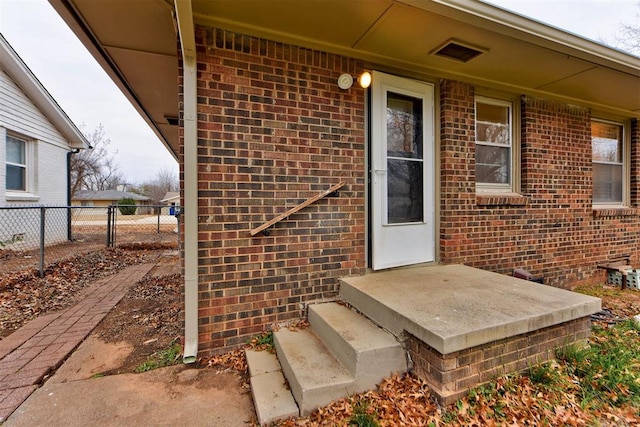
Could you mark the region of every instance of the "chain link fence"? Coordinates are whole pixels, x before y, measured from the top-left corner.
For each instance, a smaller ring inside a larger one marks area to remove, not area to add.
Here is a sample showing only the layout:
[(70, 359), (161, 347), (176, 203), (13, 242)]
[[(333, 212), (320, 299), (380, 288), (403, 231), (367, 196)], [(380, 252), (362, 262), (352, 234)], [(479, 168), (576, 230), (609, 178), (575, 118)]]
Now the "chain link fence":
[(46, 265), (71, 256), (96, 250), (106, 246), (111, 247), (126, 244), (138, 244), (171, 243), (178, 249), (180, 212), (173, 207), (163, 206), (146, 206), (142, 208), (123, 205), (113, 205), (107, 207), (53, 206), (26, 206), (0, 207), (0, 273), (32, 268), (38, 268), (42, 277)]

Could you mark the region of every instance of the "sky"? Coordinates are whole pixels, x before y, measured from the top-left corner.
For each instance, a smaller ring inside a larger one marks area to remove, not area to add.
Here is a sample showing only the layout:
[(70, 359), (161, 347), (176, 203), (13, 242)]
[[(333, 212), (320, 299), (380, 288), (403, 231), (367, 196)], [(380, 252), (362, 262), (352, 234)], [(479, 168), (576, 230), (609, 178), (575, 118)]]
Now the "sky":
[[(128, 184), (138, 184), (152, 178), (162, 169), (172, 170), (177, 174), (177, 163), (133, 107), (53, 9), (46, 0), (0, 0), (0, 31), (75, 124), (90, 131), (102, 125), (106, 135), (111, 141), (109, 148)], [(596, 41), (613, 43), (617, 31), (622, 23), (640, 26), (640, 0), (486, 0), (493, 4)]]

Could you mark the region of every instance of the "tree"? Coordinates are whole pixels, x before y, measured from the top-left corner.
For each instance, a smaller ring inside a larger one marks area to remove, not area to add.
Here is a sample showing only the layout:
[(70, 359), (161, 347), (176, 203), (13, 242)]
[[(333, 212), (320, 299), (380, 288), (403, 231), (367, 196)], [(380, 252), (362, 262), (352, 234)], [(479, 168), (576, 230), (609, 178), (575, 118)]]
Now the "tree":
[(96, 191), (116, 189), (117, 185), (123, 183), (124, 179), (115, 162), (115, 153), (110, 153), (107, 148), (111, 141), (105, 134), (103, 126), (100, 124), (97, 128), (90, 132), (86, 130), (84, 125), (79, 127), (93, 148), (80, 150), (78, 153), (72, 155), (70, 164), (71, 192), (72, 197), (77, 191), (84, 190), (92, 190)]
[(135, 200), (132, 198), (122, 198), (117, 202), (119, 211), (120, 210), (121, 215), (135, 215), (137, 207), (136, 204)]
[[(621, 23), (620, 29), (615, 37), (615, 46), (620, 49), (640, 57), (640, 26), (637, 22), (633, 24)], [(640, 16), (640, 1), (636, 5), (638, 9), (636, 17)]]
[(155, 177), (149, 180), (144, 182), (132, 191), (137, 192), (151, 198), (151, 203), (158, 204), (163, 199), (167, 192), (175, 192), (179, 191), (179, 180), (177, 175), (170, 168), (161, 168), (157, 173)]

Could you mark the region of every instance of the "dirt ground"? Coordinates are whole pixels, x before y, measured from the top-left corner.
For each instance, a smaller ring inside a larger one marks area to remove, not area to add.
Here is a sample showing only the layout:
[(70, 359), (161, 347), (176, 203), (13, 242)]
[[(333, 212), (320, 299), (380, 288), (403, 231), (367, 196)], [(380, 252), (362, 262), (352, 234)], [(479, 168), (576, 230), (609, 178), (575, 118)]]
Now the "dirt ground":
[(167, 349), (174, 343), (179, 343), (182, 335), (182, 326), (180, 321), (181, 295), (180, 290), (181, 278), (178, 272), (179, 262), (177, 250), (160, 254), (156, 266), (147, 277), (131, 288), (125, 296), (90, 335), (108, 344), (126, 344), (130, 349), (128, 356), (117, 366), (102, 373), (106, 375), (125, 373), (132, 373), (153, 354)]
[[(255, 425), (255, 415), (242, 351), (238, 351), (190, 365), (182, 364), (181, 355), (175, 354), (173, 366), (135, 373), (144, 364), (176, 343), (180, 346), (183, 325), (180, 320), (181, 298), (178, 251), (161, 245), (132, 244), (113, 250), (103, 250), (62, 261), (43, 279), (12, 274), (4, 278), (4, 307), (0, 303), (0, 313), (8, 308), (23, 319), (9, 324), (11, 330), (30, 319), (33, 310), (21, 310), (8, 303), (11, 291), (24, 293), (29, 296), (24, 302), (33, 305), (32, 298), (40, 297), (38, 315), (66, 307), (77, 301), (85, 284), (135, 263), (151, 262), (156, 265), (145, 278), (130, 288), (128, 292), (62, 366), (9, 419), (8, 426), (51, 425), (84, 425), (91, 423), (102, 425), (173, 425), (185, 423), (192, 425)], [(52, 292), (39, 292), (39, 287), (52, 288)]]

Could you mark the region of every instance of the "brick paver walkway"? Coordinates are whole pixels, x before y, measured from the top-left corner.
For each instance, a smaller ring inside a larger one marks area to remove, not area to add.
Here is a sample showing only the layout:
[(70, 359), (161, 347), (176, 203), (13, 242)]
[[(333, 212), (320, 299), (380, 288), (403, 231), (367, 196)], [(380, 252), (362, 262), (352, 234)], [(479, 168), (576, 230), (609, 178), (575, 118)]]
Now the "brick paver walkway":
[(60, 312), (42, 316), (30, 322), (0, 342), (0, 424), (42, 383), (46, 375), (54, 371), (89, 334), (115, 305), (120, 301), (130, 287), (141, 279), (153, 268), (154, 264), (142, 264), (129, 267), (118, 273), (95, 282), (87, 288), (87, 296), (76, 305)]

